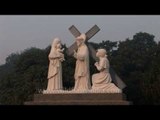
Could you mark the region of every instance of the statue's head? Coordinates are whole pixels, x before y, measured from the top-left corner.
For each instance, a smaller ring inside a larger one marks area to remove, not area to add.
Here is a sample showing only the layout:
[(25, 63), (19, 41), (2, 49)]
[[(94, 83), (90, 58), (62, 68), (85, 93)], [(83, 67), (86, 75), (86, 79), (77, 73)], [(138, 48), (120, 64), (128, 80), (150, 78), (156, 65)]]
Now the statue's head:
[(78, 46), (79, 46), (84, 43), (85, 43), (86, 37), (86, 35), (84, 34), (82, 34), (76, 38), (77, 47)]
[(106, 57), (107, 55), (106, 56), (107, 53), (105, 49), (98, 49), (96, 55), (98, 57)]
[(61, 40), (58, 38), (56, 38), (53, 40), (52, 47), (57, 48), (61, 48)]

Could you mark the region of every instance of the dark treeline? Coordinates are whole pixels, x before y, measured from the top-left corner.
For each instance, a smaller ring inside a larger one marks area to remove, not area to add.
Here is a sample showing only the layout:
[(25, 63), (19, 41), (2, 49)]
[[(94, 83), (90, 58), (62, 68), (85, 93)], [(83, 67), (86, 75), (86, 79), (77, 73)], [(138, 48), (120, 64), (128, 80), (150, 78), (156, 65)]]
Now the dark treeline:
[[(126, 83), (127, 87), (122, 91), (127, 95), (127, 99), (135, 104), (152, 104), (150, 105), (160, 104), (160, 46), (160, 42), (156, 43), (154, 39), (154, 35), (149, 34), (140, 32), (134, 35), (132, 39), (127, 39), (124, 41), (113, 42), (108, 40), (104, 40), (99, 43), (91, 43), (95, 49), (101, 48), (105, 48), (108, 54), (108, 58), (112, 67), (124, 82)], [(49, 65), (48, 56), (51, 48), (49, 45), (46, 49), (30, 48), (25, 50), (21, 53), (13, 53), (6, 58), (6, 63), (0, 66), (0, 103), (5, 105), (10, 104), (23, 104), (25, 101), (32, 100), (34, 93), (41, 93), (43, 89), (46, 89), (48, 80), (47, 82), (48, 63)], [(64, 89), (72, 89), (74, 85), (74, 78), (75, 60), (73, 57), (69, 57), (65, 52), (65, 61), (62, 65), (63, 69), (63, 83)], [(94, 66), (94, 60), (90, 56), (90, 71), (91, 75), (98, 72)], [(65, 44), (62, 46), (67, 49)]]

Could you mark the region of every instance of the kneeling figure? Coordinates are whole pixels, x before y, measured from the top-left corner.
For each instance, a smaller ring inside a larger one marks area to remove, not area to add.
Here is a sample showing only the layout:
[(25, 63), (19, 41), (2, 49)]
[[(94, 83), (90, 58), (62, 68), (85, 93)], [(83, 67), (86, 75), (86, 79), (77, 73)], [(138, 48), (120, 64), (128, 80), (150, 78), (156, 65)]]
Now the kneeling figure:
[(112, 83), (112, 81), (109, 71), (109, 66), (110, 68), (109, 62), (107, 58), (106, 51), (105, 49), (98, 49), (97, 54), (96, 52), (96, 56), (99, 58), (99, 62), (96, 62), (95, 65), (98, 71), (100, 71), (99, 73), (93, 74), (92, 79), (92, 91), (104, 92), (109, 93), (120, 93), (123, 91), (116, 86), (114, 85), (116, 84)]

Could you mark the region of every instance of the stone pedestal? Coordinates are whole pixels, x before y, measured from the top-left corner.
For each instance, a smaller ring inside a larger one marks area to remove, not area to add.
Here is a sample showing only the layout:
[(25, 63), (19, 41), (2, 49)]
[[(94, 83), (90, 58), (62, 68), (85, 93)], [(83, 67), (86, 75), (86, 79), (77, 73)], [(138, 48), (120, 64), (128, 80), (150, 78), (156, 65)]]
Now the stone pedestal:
[(77, 93), (71, 94), (63, 93), (65, 94), (60, 94), (56, 93), (58, 94), (35, 94), (34, 96), (34, 100), (32, 101), (25, 102), (25, 105), (131, 105), (132, 103), (128, 101), (126, 101), (126, 97), (125, 94), (121, 93)]

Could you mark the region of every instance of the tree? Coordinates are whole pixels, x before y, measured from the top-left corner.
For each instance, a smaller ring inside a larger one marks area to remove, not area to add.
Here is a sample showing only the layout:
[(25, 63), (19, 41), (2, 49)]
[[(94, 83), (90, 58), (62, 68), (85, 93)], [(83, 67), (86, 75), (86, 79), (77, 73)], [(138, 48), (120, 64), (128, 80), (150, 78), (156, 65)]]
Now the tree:
[(0, 91), (2, 96), (1, 97), (0, 102), (6, 104), (23, 104), (23, 102), (30, 99), (31, 100), (33, 96), (34, 93), (38, 93), (40, 89), (44, 89), (43, 88), (46, 80), (47, 83), (46, 77), (48, 68), (48, 62), (47, 55), (45, 50), (41, 50), (36, 48), (25, 49), (20, 55), (12, 54), (8, 57), (7, 57), (5, 66), (9, 65), (10, 67), (7, 68), (12, 68), (12, 72), (10, 69), (8, 73), (4, 74), (0, 81), (1, 81)]
[(152, 66), (152, 60), (154, 57), (156, 45), (156, 43), (154, 40), (154, 36), (147, 33), (143, 33), (142, 32), (135, 34), (131, 40), (130, 39), (126, 39), (126, 40), (122, 42), (120, 40), (117, 51), (115, 51), (114, 55), (112, 58), (113, 68), (117, 71), (120, 76), (124, 81), (127, 85), (128, 87), (125, 92), (128, 96), (128, 99), (134, 102), (134, 104), (146, 104), (144, 100), (143, 99), (143, 90), (144, 88), (142, 84), (143, 83), (149, 79), (150, 78), (144, 77), (148, 75), (147, 74), (146, 71), (150, 70), (150, 69)]

